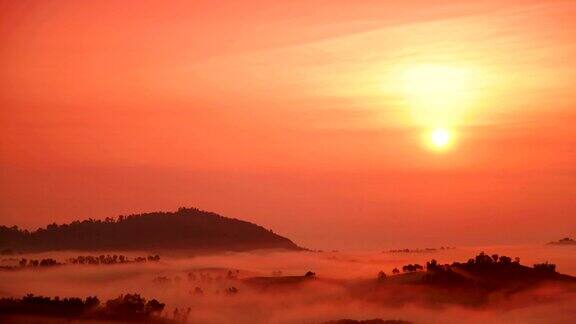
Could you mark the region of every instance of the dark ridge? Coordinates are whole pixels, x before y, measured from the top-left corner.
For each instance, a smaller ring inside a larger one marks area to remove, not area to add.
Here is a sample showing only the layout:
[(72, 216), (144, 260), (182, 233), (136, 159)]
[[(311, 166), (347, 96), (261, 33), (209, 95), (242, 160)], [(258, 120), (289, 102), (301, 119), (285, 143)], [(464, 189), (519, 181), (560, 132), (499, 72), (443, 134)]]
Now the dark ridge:
[(566, 246), (567, 245), (576, 246), (576, 240), (569, 237), (566, 237), (557, 241), (549, 242), (548, 245), (562, 245)]
[(95, 220), (91, 219), (59, 225), (55, 223), (31, 232), (13, 227), (0, 226), (0, 249), (22, 251), (79, 250), (116, 250), (187, 249), (209, 251), (243, 251), (259, 249), (280, 249), (303, 250), (290, 240), (262, 227), (252, 223), (236, 219), (224, 217), (215, 213), (204, 211), (194, 208), (181, 208), (174, 212), (157, 212), (120, 216), (116, 219)]

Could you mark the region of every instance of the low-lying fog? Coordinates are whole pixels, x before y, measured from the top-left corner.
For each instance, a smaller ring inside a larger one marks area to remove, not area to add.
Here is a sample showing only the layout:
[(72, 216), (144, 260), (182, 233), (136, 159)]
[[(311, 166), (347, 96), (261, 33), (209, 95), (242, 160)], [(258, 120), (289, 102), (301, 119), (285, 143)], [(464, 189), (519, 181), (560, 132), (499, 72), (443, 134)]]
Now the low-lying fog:
[[(171, 317), (176, 306), (182, 311), (191, 307), (188, 323), (320, 323), (324, 321), (344, 318), (361, 319), (377, 318), (388, 319), (401, 319), (418, 323), (458, 322), (465, 319), (469, 323), (572, 323), (576, 317), (576, 295), (569, 294), (554, 302), (524, 303), (526, 299), (534, 300), (532, 294), (545, 301), (546, 294), (556, 294), (543, 288), (536, 291), (517, 295), (511, 300), (479, 309), (453, 306), (439, 307), (408, 305), (395, 307), (379, 305), (351, 297), (341, 283), (343, 279), (350, 281), (375, 278), (381, 269), (390, 276), (393, 268), (409, 263), (423, 264), (433, 258), (441, 263), (464, 262), (481, 251), (521, 258), (521, 264), (530, 265), (539, 262), (549, 261), (556, 264), (559, 272), (576, 276), (576, 247), (525, 246), (520, 247), (483, 247), (446, 249), (432, 252), (301, 252), (276, 252), (226, 253), (215, 255), (193, 255), (189, 253), (152, 251), (161, 255), (160, 262), (153, 262), (105, 265), (71, 265), (0, 272), (0, 297), (20, 297), (28, 293), (38, 295), (66, 297), (71, 296), (83, 297), (95, 295), (104, 300), (126, 293), (139, 293), (148, 299), (155, 298), (167, 304), (166, 316)], [(248, 286), (238, 280), (226, 280), (228, 270), (233, 270), (233, 275), (241, 279), (255, 276), (302, 275), (308, 271), (314, 271), (319, 279), (293, 289), (269, 290), (262, 291)], [(14, 265), (19, 258), (36, 259), (53, 258), (61, 262), (79, 255), (122, 254), (132, 258), (149, 254), (130, 252), (76, 252), (72, 251), (8, 256), (1, 256), (2, 265)], [(239, 293), (226, 293), (227, 288), (236, 287)], [(194, 292), (197, 286), (203, 293)], [(382, 296), (389, 299), (395, 296)], [(406, 293), (419, 294), (415, 291)]]

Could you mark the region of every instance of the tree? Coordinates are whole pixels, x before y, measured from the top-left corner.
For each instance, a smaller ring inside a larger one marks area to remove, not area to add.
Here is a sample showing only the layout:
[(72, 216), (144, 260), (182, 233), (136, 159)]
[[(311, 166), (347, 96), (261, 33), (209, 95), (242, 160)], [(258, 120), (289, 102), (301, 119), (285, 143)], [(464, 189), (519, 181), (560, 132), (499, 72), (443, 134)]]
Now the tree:
[(491, 264), (493, 261), (492, 257), (491, 257), (487, 255), (483, 252), (482, 252), (476, 256), (475, 259), (475, 264), (480, 265), (482, 265)]
[(106, 302), (106, 309), (110, 312), (129, 318), (135, 315), (142, 314), (144, 313), (145, 304), (146, 300), (138, 294), (126, 294), (119, 297), (115, 299), (110, 300)]
[(19, 262), (19, 266), (21, 267), (25, 267), (27, 264), (28, 260), (24, 258), (22, 258)]
[(432, 260), (426, 263), (426, 268), (428, 271), (438, 269), (438, 265), (437, 260), (433, 259)]
[(556, 271), (556, 265), (548, 262), (547, 260), (546, 262), (538, 264), (534, 264), (533, 267), (536, 270), (540, 272), (549, 273), (555, 273)]
[(493, 253), (492, 258), (494, 261), (494, 262), (498, 262), (499, 258), (498, 254), (494, 254)]
[(94, 297), (87, 297), (85, 303), (87, 307), (88, 308), (90, 309), (98, 307), (100, 305), (100, 301), (97, 297), (93, 296)]
[(154, 298), (146, 303), (145, 310), (145, 314), (149, 315), (152, 314), (157, 314), (161, 313), (164, 309), (165, 308), (165, 304), (160, 302)]
[(499, 263), (506, 265), (510, 264), (512, 263), (512, 259), (510, 257), (506, 256), (500, 256), (499, 259)]
[(307, 271), (309, 272), (306, 272), (305, 277), (308, 278), (314, 278), (316, 277), (316, 273), (311, 271)]
[(384, 271), (381, 270), (378, 274), (378, 278), (377, 276), (378, 280), (380, 280), (381, 281), (386, 279), (386, 275)]

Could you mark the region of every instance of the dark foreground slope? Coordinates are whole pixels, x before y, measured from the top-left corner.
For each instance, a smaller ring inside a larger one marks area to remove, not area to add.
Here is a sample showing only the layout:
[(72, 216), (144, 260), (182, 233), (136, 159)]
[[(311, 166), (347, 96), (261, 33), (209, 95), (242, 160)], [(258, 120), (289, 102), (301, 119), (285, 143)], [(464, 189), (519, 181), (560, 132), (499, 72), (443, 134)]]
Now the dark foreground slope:
[(192, 208), (181, 208), (176, 212), (157, 212), (126, 216), (121, 216), (116, 219), (75, 221), (69, 224), (58, 225), (52, 224), (32, 232), (22, 231), (15, 227), (0, 226), (0, 249), (10, 249), (18, 251), (79, 250), (106, 250), (179, 249), (187, 249), (217, 251), (241, 251), (257, 249), (287, 249), (296, 250), (300, 248), (290, 240), (260, 226), (248, 222), (221, 216), (217, 214)]

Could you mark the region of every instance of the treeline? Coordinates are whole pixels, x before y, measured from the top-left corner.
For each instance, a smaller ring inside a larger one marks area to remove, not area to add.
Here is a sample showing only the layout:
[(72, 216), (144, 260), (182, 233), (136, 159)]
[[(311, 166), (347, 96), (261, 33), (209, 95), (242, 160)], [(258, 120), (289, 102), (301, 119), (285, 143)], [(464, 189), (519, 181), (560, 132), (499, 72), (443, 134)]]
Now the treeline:
[[(439, 264), (436, 259), (426, 262), (425, 267), (419, 264), (409, 264), (402, 266), (402, 272), (407, 273), (417, 272), (426, 270), (428, 272), (436, 272), (445, 271), (450, 272), (457, 268), (475, 272), (489, 272), (493, 275), (498, 275), (499, 272), (503, 273), (505, 272), (509, 273), (515, 269), (520, 269), (525, 273), (537, 275), (540, 274), (553, 274), (557, 273), (555, 264), (547, 262), (534, 264), (532, 268), (520, 265), (520, 258), (516, 257), (513, 260), (511, 257), (495, 254), (489, 255), (483, 252), (476, 256), (463, 263), (459, 262), (454, 262), (451, 264)], [(376, 277), (380, 280), (387, 278), (385, 271), (380, 271)], [(391, 274), (396, 275), (400, 274), (399, 268), (394, 268)]]
[(103, 264), (107, 265), (114, 264), (136, 263), (149, 262), (156, 262), (160, 261), (160, 255), (149, 255), (145, 257), (137, 257), (131, 260), (127, 257), (123, 255), (119, 255), (113, 254), (115, 255), (86, 256), (79, 256), (75, 258), (69, 258), (66, 262), (73, 264), (87, 264), (98, 265)]
[(174, 212), (161, 212), (138, 214), (100, 220), (91, 219), (59, 225), (54, 223), (35, 231), (21, 230), (17, 227), (0, 226), (0, 248), (8, 252), (13, 251), (82, 250), (132, 250), (174, 248), (185, 248), (215, 250), (244, 250), (274, 248), (295, 249), (301, 249), (290, 240), (260, 226), (247, 222), (222, 216), (194, 208), (181, 208)]
[(35, 316), (74, 319), (108, 320), (119, 321), (132, 321), (136, 322), (151, 321), (166, 321), (160, 316), (166, 306), (155, 299), (147, 300), (138, 294), (126, 294), (102, 303), (97, 297), (88, 297), (84, 299), (75, 297), (67, 298), (35, 296), (30, 294), (22, 298), (0, 298), (0, 319), (5, 319), (16, 316)]
[(132, 263), (155, 262), (160, 261), (160, 255), (149, 255), (145, 257), (138, 257), (131, 259), (123, 255), (102, 255), (98, 256), (80, 256), (73, 258), (66, 259), (66, 263), (62, 263), (52, 258), (38, 259), (40, 260), (21, 258), (18, 262), (18, 266), (0, 266), (0, 270), (13, 270), (35, 268), (42, 268), (66, 265), (66, 264), (95, 265), (108, 265)]
[(32, 259), (30, 260), (23, 258), (19, 261), (19, 267), (28, 267), (26, 266), (33, 267), (49, 267), (54, 266), (63, 265), (63, 263), (61, 263), (51, 258), (47, 258), (38, 260)]
[(0, 266), (0, 270), (15, 270), (29, 268), (42, 268), (58, 266), (64, 265), (63, 264), (51, 258), (40, 259), (38, 260), (32, 259), (30, 260), (23, 258), (18, 261), (18, 266)]
[(421, 248), (415, 249), (410, 249), (406, 248), (402, 249), (393, 249), (386, 251), (389, 253), (418, 253), (435, 252), (444, 250), (448, 250), (455, 249), (455, 247), (442, 246), (438, 248), (425, 248), (419, 249)]

